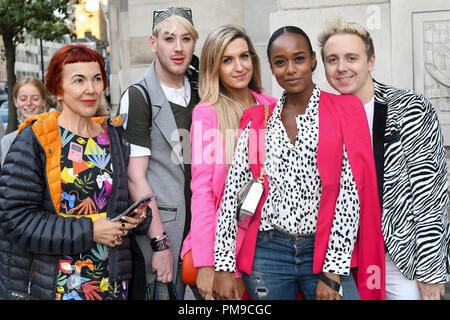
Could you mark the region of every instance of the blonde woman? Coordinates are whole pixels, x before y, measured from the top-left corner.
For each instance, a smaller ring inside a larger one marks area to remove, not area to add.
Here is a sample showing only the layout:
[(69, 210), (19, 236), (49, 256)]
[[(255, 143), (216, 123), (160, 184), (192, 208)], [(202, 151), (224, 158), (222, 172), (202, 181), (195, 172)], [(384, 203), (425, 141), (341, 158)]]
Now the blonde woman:
[[(19, 121), (20, 122), (31, 116), (47, 111), (48, 106), (51, 104), (51, 99), (47, 92), (46, 88), (40, 80), (34, 77), (24, 77), (15, 84), (13, 91), (13, 100), (17, 109)], [(3, 164), (5, 158), (13, 141), (16, 138), (17, 130), (4, 136), (1, 140), (1, 150), (0, 154), (1, 158), (1, 164)]]
[(181, 257), (191, 250), (194, 267), (199, 268), (196, 284), (200, 293), (205, 300), (211, 299), (214, 279), (214, 251), (215, 229), (226, 177), (229, 165), (233, 156), (241, 114), (251, 106), (274, 103), (276, 99), (261, 93), (261, 76), (259, 59), (248, 36), (241, 27), (228, 25), (220, 28), (210, 33), (203, 47), (200, 64), (199, 93), (202, 99), (193, 111), (191, 128), (190, 132), (192, 147), (192, 175), (191, 188), (192, 192), (191, 209), (192, 214), (191, 229), (183, 244)]

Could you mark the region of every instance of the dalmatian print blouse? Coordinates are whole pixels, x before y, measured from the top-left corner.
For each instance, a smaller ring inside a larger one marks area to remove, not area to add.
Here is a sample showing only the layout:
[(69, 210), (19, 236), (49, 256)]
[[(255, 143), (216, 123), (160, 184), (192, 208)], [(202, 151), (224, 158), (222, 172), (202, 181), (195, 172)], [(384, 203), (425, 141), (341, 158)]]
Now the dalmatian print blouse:
[[(267, 231), (275, 228), (291, 235), (310, 235), (315, 233), (321, 193), (321, 182), (317, 166), (318, 126), (318, 116), (320, 89), (316, 86), (309, 101), (305, 114), (296, 116), (298, 132), (294, 146), (290, 141), (281, 119), (281, 113), (286, 97), (285, 92), (277, 104), (268, 123), (266, 138), (266, 156), (264, 164), (270, 187), (268, 196), (262, 208), (259, 231)], [(344, 146), (343, 161), (340, 182), (340, 191), (336, 204), (336, 209), (325, 259), (323, 271), (343, 275), (349, 274), (351, 256), (358, 231), (360, 206), (355, 182)], [(237, 231), (236, 207), (237, 203), (237, 192), (253, 177), (249, 166), (248, 151), (249, 124), (238, 139), (234, 157), (228, 175), (216, 231), (215, 250), (215, 270), (235, 272), (235, 251)]]

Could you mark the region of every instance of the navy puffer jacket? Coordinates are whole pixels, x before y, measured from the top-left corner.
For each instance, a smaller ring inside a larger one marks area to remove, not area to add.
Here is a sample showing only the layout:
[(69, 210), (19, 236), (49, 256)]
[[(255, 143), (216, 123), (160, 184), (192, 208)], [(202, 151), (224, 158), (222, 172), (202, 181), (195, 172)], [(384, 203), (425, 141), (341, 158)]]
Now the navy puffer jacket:
[[(60, 255), (71, 255), (85, 252), (94, 246), (93, 237), (93, 222), (88, 218), (70, 218), (59, 216), (55, 207), (55, 200), (61, 195), (52, 195), (50, 191), (55, 189), (54, 184), (61, 183), (50, 176), (51, 161), (56, 161), (52, 164), (56, 169), (60, 160), (60, 155), (53, 159), (48, 155), (57, 150), (51, 150), (55, 139), (60, 139), (57, 122), (58, 113), (52, 113), (47, 117), (42, 115), (20, 131), (11, 147), (4, 164), (0, 178), (0, 299), (55, 299), (56, 279)], [(111, 121), (104, 118), (111, 145), (111, 157), (114, 170), (112, 190), (107, 207), (107, 217), (111, 219), (127, 208), (129, 204), (127, 174), (127, 167), (129, 155), (129, 143), (122, 127), (114, 125)], [(130, 235), (127, 235), (121, 245), (109, 250), (110, 281), (115, 282), (131, 279), (133, 270), (133, 256)], [(135, 233), (145, 233), (151, 220), (147, 217), (147, 221), (135, 229)]]

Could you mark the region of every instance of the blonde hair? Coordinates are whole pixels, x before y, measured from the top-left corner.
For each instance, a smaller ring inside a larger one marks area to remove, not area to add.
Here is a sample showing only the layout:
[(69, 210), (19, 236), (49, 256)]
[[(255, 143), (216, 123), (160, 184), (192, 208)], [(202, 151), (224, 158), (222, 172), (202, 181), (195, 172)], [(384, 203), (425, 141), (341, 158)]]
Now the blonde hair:
[(253, 68), (253, 72), (252, 77), (248, 85), (249, 89), (261, 93), (261, 75), (260, 62), (253, 45), (250, 39), (243, 28), (238, 26), (226, 25), (211, 32), (208, 36), (203, 46), (200, 63), (199, 84), (199, 94), (203, 102), (206, 102), (214, 106), (217, 115), (219, 132), (224, 136), (225, 148), (225, 160), (227, 165), (229, 165), (233, 157), (239, 127), (240, 119), (244, 111), (247, 107), (240, 101), (228, 92), (221, 83), (219, 75), (221, 64), (221, 59), (228, 44), (237, 38), (241, 38), (245, 40), (248, 46)]
[(318, 37), (318, 40), (321, 51), (322, 61), (324, 57), (323, 49), (326, 43), (331, 36), (341, 33), (346, 34), (352, 34), (356, 35), (360, 37), (364, 43), (366, 47), (366, 52), (369, 60), (375, 53), (373, 41), (369, 32), (361, 25), (355, 22), (351, 22), (345, 21), (342, 17), (338, 16), (333, 19), (327, 23), (326, 27), (323, 31)]
[(165, 32), (172, 33), (175, 31), (177, 23), (178, 24), (182, 26), (191, 34), (195, 41), (196, 40), (198, 39), (198, 33), (192, 24), (186, 19), (180, 16), (175, 15), (165, 19), (155, 26), (155, 28), (152, 33), (153, 37), (158, 37), (159, 35), (163, 35)]
[(31, 84), (32, 85), (38, 90), (40, 94), (42, 99), (45, 101), (44, 112), (46, 111), (49, 106), (53, 103), (52, 99), (48, 93), (46, 88), (40, 80), (35, 77), (26, 76), (28, 77), (21, 78), (14, 86), (13, 91), (13, 95), (14, 99), (17, 99), (18, 93), (21, 87), (22, 87), (27, 84)]

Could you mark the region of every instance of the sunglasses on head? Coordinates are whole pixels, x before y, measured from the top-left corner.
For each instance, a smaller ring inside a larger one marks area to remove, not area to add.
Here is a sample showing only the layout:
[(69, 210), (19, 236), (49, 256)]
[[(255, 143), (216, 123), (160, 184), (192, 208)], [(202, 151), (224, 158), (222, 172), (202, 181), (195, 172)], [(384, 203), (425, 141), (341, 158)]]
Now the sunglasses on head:
[(190, 8), (184, 7), (169, 7), (171, 8), (159, 9), (155, 9), (153, 12), (153, 26), (152, 30), (154, 30), (157, 25), (164, 20), (172, 16), (179, 16), (184, 18), (190, 22), (193, 26), (192, 16), (192, 12)]

